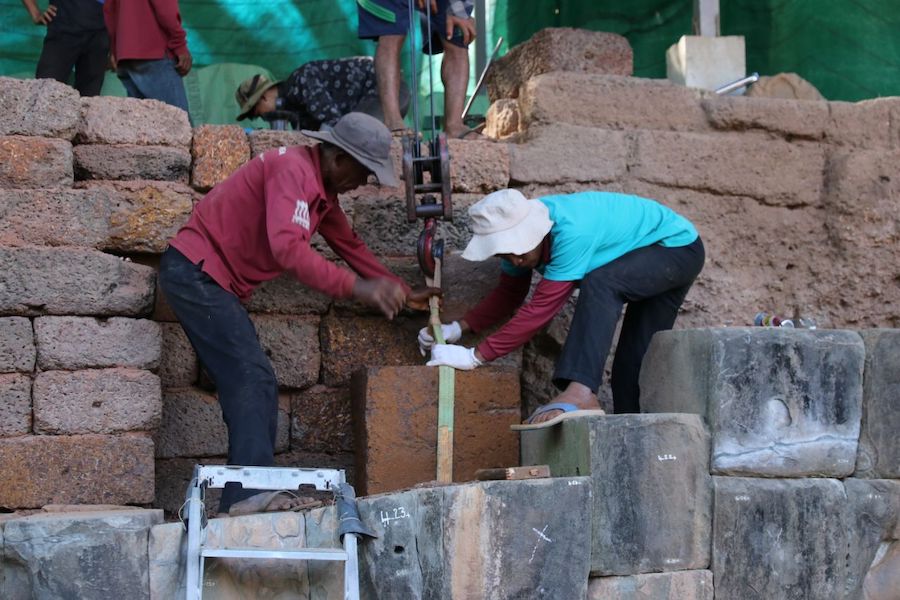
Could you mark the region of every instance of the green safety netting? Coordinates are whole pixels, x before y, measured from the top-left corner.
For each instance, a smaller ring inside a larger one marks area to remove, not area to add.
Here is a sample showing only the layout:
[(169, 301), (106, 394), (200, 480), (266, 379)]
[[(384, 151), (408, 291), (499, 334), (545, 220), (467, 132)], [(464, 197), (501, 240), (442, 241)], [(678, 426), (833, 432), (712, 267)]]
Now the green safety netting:
[[(900, 94), (900, 37), (896, 33), (900, 24), (900, 0), (844, 0), (836, 3), (817, 0), (721, 0), (722, 35), (743, 35), (746, 39), (748, 71), (765, 75), (792, 70), (811, 82), (829, 99), (850, 100)], [(186, 81), (194, 123), (233, 123), (233, 92), (240, 75), (262, 69), (282, 78), (302, 63), (313, 59), (373, 54), (374, 43), (357, 39), (357, 9), (355, 0), (181, 0), (181, 10), (196, 68)], [(626, 36), (634, 49), (635, 74), (642, 77), (665, 77), (665, 50), (691, 29), (692, 0), (485, 0), (485, 45), (489, 50), (500, 35), (504, 38), (501, 54), (546, 26), (566, 26), (616, 32)], [(32, 76), (45, 30), (32, 24), (19, 0), (0, 0), (0, 75)], [(440, 58), (429, 66), (417, 52), (419, 76), (417, 84), (424, 113), (428, 111), (429, 73), (434, 73), (435, 108), (441, 113)], [(114, 77), (109, 77), (103, 93), (123, 93)], [(407, 52), (401, 61), (407, 77), (411, 69)], [(469, 92), (476, 78), (474, 60)], [(48, 0), (37, 0), (44, 7)]]

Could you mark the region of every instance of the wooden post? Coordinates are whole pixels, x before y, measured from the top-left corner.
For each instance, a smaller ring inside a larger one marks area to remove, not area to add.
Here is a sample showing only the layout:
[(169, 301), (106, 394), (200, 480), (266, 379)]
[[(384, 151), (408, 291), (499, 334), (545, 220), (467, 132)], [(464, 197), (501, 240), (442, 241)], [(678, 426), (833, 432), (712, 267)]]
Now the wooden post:
[[(451, 483), (453, 476), (453, 434), (455, 383), (455, 371), (452, 367), (440, 366), (439, 371), (438, 427), (437, 432), (437, 469), (436, 478), (439, 483)], [(439, 310), (439, 298), (433, 297), (429, 300), (430, 314), (429, 322), (433, 331), (435, 343), (441, 344), (445, 343), (442, 332)], [(436, 257), (435, 262), (434, 278), (426, 278), (426, 285), (433, 287), (441, 287), (441, 259)]]

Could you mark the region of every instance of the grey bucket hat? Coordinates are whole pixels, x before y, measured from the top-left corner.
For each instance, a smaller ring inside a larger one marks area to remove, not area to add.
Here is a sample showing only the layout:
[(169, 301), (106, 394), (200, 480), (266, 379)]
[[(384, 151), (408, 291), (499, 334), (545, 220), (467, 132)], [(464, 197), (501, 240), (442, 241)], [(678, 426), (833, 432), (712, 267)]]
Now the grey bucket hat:
[(390, 153), (392, 141), (391, 133), (381, 121), (365, 113), (351, 112), (340, 118), (333, 126), (323, 125), (319, 131), (301, 130), (304, 135), (330, 143), (342, 149), (375, 174), (380, 184), (385, 186), (398, 187), (400, 182), (396, 176), (394, 165)]

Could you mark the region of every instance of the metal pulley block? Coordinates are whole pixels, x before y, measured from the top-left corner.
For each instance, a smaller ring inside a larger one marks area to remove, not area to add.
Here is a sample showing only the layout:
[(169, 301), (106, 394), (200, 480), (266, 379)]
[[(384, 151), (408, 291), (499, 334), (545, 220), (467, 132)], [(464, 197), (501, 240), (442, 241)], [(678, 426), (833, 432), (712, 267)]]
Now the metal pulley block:
[[(429, 152), (423, 156), (421, 141), (410, 135), (405, 135), (401, 140), (403, 152), (402, 163), (402, 174), (406, 189), (407, 211), (408, 222), (415, 222), (417, 218), (441, 218), (452, 222), (450, 159), (446, 135), (442, 133), (437, 135), (427, 145)], [(416, 194), (440, 193), (441, 202), (436, 202), (416, 204)], [(426, 172), (429, 176), (426, 182)]]

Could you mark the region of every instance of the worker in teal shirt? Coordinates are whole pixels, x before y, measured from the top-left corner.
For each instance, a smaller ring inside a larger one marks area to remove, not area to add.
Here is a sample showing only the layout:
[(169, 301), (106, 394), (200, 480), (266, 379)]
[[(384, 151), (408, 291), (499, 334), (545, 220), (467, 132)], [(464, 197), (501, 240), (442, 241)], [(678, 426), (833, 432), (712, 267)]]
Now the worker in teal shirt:
[[(471, 369), (517, 349), (554, 318), (577, 287), (580, 291), (573, 319), (552, 380), (561, 392), (552, 402), (539, 408), (525, 423), (536, 426), (559, 420), (583, 410), (600, 410), (597, 394), (622, 307), (628, 303), (613, 365), (611, 385), (616, 413), (639, 412), (638, 377), (643, 357), (654, 333), (672, 328), (680, 307), (705, 261), (703, 243), (691, 221), (653, 200), (620, 193), (590, 191), (528, 200), (518, 190), (506, 189), (489, 195), (468, 209), (473, 235), (462, 257), (476, 262), (495, 256), (502, 260), (501, 278), (494, 290), (460, 319), (442, 326), (446, 344), (436, 346), (427, 328), (419, 332), (420, 349), (433, 351), (429, 365)], [(465, 331), (481, 332), (516, 312), (505, 325), (473, 348), (453, 345)], [(530, 301), (523, 306), (535, 270), (542, 274)]]

